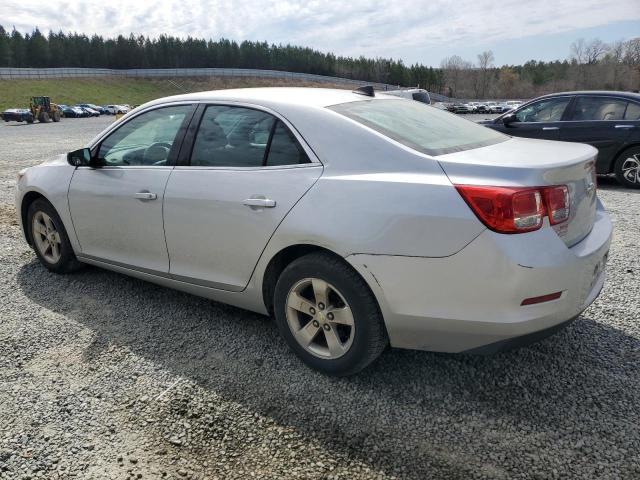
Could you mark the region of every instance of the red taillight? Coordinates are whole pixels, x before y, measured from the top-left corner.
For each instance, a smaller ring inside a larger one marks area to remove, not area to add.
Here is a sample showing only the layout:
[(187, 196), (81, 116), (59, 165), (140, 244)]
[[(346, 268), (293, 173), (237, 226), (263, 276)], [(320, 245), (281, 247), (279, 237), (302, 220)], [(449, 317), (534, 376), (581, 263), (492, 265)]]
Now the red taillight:
[(456, 188), (463, 198), (478, 217), (488, 228), (500, 233), (522, 233), (539, 229), (542, 225), (544, 216), (548, 214), (551, 224), (557, 224), (569, 219), (569, 194), (567, 186), (539, 187), (533, 188), (457, 185)]
[(547, 214), (549, 218), (550, 224), (554, 225), (566, 221), (569, 217), (569, 192), (567, 186), (561, 186), (549, 187), (542, 189), (547, 210)]

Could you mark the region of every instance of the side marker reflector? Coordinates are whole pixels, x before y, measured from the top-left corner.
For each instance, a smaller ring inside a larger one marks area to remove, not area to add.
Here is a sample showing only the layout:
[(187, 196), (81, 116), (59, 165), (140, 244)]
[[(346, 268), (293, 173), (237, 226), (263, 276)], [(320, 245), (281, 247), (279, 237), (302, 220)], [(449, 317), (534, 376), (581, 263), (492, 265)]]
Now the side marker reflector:
[(563, 292), (557, 292), (541, 296), (528, 298), (526, 298), (521, 302), (521, 306), (523, 306), (541, 303), (548, 302), (560, 298)]

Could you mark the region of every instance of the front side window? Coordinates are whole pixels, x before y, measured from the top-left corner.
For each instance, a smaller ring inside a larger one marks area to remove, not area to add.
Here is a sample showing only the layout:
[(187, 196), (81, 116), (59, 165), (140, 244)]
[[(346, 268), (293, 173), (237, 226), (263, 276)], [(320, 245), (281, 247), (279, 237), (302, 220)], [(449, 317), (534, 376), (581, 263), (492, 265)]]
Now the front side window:
[(103, 159), (107, 166), (162, 166), (166, 165), (177, 134), (181, 126), (192, 107), (188, 105), (159, 108), (139, 115), (127, 122), (103, 140), (98, 151), (98, 158)]
[(518, 121), (523, 122), (555, 122), (560, 121), (565, 110), (570, 101), (570, 97), (561, 97), (559, 98), (552, 98), (539, 101), (525, 107), (517, 111), (515, 115)]
[(595, 121), (618, 120), (622, 120), (627, 106), (627, 101), (604, 97), (577, 97), (574, 109), (570, 120), (579, 121)]
[(268, 113), (249, 108), (224, 106), (208, 106), (204, 113), (195, 139), (191, 157), (191, 166), (237, 167), (256, 167), (298, 164), (308, 162), (306, 154), (286, 125)]
[(404, 100), (377, 100), (373, 99), (340, 104), (328, 108), (409, 147), (426, 154), (434, 156), (486, 146), (506, 141), (510, 138), (498, 132), (418, 102), (408, 102)]

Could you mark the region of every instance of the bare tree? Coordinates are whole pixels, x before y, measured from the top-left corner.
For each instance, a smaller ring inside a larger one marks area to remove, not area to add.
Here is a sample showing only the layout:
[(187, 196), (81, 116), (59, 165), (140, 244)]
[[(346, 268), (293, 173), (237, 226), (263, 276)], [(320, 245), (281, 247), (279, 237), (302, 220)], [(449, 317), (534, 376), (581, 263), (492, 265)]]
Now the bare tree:
[(585, 54), (585, 59), (587, 64), (591, 65), (596, 63), (608, 50), (608, 45), (601, 40), (596, 38), (590, 42), (586, 45)]
[(464, 71), (470, 70), (472, 66), (470, 62), (464, 60), (460, 57), (456, 55), (442, 59), (441, 66), (444, 73), (445, 80), (450, 90), (451, 96), (455, 97), (463, 76)]
[(587, 62), (585, 61), (586, 55), (586, 43), (584, 39), (585, 38), (581, 38), (571, 44), (570, 48), (571, 54), (571, 58), (576, 59), (577, 63), (582, 64)]
[(481, 97), (484, 97), (486, 93), (490, 76), (488, 74), (488, 70), (493, 67), (494, 57), (493, 52), (490, 50), (483, 52), (477, 56), (478, 60), (478, 67), (480, 71), (480, 89)]

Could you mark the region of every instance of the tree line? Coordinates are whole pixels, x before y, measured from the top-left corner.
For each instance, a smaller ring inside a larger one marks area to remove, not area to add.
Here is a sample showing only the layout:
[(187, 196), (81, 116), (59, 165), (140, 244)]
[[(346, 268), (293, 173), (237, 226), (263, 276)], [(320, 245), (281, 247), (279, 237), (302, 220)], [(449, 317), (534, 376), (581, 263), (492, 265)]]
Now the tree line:
[(333, 76), (404, 86), (416, 86), (455, 98), (481, 99), (488, 98), (529, 98), (559, 90), (596, 89), (640, 90), (640, 38), (610, 43), (596, 39), (588, 41), (581, 39), (572, 44), (570, 58), (548, 62), (531, 60), (521, 65), (494, 66), (494, 54), (487, 50), (478, 55), (476, 62), (467, 61), (456, 55), (443, 59), (439, 69), (419, 64), (405, 65), (402, 60), (339, 56), (305, 47), (249, 41), (237, 42), (229, 39), (211, 40), (189, 37), (185, 39), (168, 35), (161, 35), (157, 38), (129, 35), (112, 38), (74, 33), (50, 32), (46, 36), (36, 27), (32, 32), (23, 34), (15, 29), (9, 32), (0, 25), (0, 67), (77, 67), (122, 69), (129, 68), (198, 68), (211, 67), (268, 69)]
[(419, 86), (435, 92), (445, 91), (441, 70), (417, 64), (408, 66), (401, 61), (393, 59), (337, 56), (332, 53), (325, 53), (309, 48), (290, 45), (280, 45), (249, 41), (238, 42), (222, 38), (216, 41), (189, 37), (185, 39), (164, 34), (156, 38), (131, 35), (127, 37), (120, 35), (116, 38), (104, 38), (98, 35), (89, 36), (77, 33), (51, 32), (46, 36), (37, 28), (30, 33), (23, 34), (14, 29), (10, 33), (0, 25), (0, 67), (77, 67), (122, 69), (131, 68), (201, 68), (208, 67), (270, 69), (341, 77), (374, 82), (406, 86)]
[(545, 62), (532, 60), (520, 65), (494, 66), (494, 56), (492, 51), (485, 51), (478, 55), (475, 63), (463, 59), (456, 55), (442, 59), (441, 68), (444, 76), (445, 94), (452, 97), (473, 99), (484, 98), (531, 98), (551, 92), (578, 90), (617, 90), (638, 91), (640, 87), (640, 37), (629, 40), (606, 43), (597, 38), (589, 41), (580, 39), (570, 45), (570, 55), (568, 59)]

